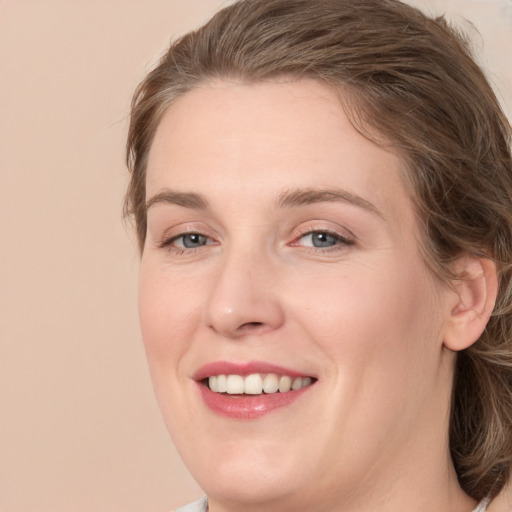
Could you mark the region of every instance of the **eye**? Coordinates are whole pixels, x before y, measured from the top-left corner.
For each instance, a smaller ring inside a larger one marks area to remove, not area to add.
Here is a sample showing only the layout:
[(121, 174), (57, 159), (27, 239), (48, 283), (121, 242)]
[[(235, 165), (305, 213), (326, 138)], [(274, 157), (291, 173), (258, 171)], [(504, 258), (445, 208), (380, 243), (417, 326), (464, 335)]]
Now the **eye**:
[(200, 233), (191, 232), (178, 235), (165, 240), (161, 243), (161, 247), (168, 247), (173, 249), (184, 250), (191, 250), (196, 249), (202, 247), (206, 245), (210, 245), (214, 242), (210, 238)]
[(352, 240), (338, 233), (324, 230), (317, 230), (308, 232), (302, 235), (291, 244), (295, 246), (300, 246), (308, 248), (321, 249), (331, 249), (342, 248), (353, 244)]
[(179, 247), (190, 249), (199, 247), (207, 244), (208, 240), (205, 236), (198, 233), (191, 233), (189, 234), (181, 235), (173, 240), (174, 244)]
[(332, 234), (325, 232), (313, 232), (308, 234), (301, 237), (302, 244), (307, 246), (311, 246), (317, 248), (322, 248), (331, 247), (340, 242), (339, 238)]

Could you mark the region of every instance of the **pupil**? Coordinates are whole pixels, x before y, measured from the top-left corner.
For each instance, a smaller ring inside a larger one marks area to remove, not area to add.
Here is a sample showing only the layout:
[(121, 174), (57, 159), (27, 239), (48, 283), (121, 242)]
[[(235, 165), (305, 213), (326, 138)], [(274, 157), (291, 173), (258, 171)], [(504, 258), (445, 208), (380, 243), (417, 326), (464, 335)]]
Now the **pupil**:
[(184, 236), (183, 241), (183, 245), (187, 248), (193, 248), (205, 244), (205, 238), (203, 235), (197, 234), (192, 234)]
[(314, 233), (313, 236), (313, 245), (316, 247), (329, 247), (335, 244), (336, 242), (335, 238), (331, 235), (327, 233), (323, 233), (319, 232), (321, 233)]

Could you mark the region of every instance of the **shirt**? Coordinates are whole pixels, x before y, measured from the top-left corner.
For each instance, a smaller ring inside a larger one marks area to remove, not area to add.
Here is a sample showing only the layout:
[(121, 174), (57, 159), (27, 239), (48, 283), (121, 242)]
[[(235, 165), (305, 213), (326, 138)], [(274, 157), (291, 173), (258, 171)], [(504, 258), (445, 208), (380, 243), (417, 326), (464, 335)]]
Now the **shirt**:
[[(194, 502), (187, 505), (176, 510), (176, 512), (207, 512), (208, 508), (207, 498), (205, 496)], [(481, 501), (478, 505), (472, 512), (486, 512), (489, 501), (486, 497), (485, 499)]]

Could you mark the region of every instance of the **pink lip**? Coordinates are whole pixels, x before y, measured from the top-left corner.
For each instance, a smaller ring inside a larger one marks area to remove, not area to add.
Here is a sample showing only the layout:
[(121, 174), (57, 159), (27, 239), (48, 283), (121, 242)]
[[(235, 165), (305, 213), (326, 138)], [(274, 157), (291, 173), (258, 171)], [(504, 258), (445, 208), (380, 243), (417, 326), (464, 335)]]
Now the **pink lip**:
[(243, 419), (247, 420), (259, 418), (277, 409), (290, 405), (311, 389), (313, 385), (294, 391), (283, 393), (278, 392), (270, 394), (265, 394), (252, 396), (246, 395), (230, 395), (213, 392), (206, 386), (202, 384), (198, 384), (199, 390), (204, 403), (214, 412), (223, 416), (234, 419)]
[(264, 362), (256, 361), (241, 363), (236, 363), (224, 361), (219, 361), (207, 364), (195, 372), (193, 376), (194, 380), (199, 381), (213, 375), (226, 375), (233, 374), (245, 376), (256, 373), (274, 373), (280, 375), (286, 375), (291, 377), (308, 376), (315, 377), (312, 375), (307, 375), (292, 369), (279, 366)]
[(284, 393), (279, 392), (252, 396), (244, 395), (231, 395), (213, 392), (201, 381), (212, 375), (224, 375), (235, 374), (244, 376), (255, 373), (275, 373), (279, 375), (286, 375), (292, 377), (309, 376), (291, 369), (282, 367), (267, 363), (254, 361), (245, 363), (236, 363), (220, 361), (218, 362), (210, 363), (200, 368), (193, 376), (197, 383), (201, 397), (208, 408), (219, 415), (234, 419), (256, 419), (273, 411), (290, 405), (310, 390), (312, 386)]

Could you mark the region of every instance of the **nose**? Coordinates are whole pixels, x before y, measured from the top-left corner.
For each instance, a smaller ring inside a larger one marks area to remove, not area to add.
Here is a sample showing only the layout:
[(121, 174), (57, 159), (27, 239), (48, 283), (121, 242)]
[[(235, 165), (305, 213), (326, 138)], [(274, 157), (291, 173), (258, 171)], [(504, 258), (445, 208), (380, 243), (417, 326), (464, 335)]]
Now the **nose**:
[(260, 335), (279, 328), (284, 323), (284, 314), (281, 303), (278, 297), (278, 288), (276, 280), (276, 274), (267, 258), (260, 253), (245, 251), (237, 252), (233, 250), (225, 255), (213, 285), (205, 311), (207, 326), (217, 333), (230, 338), (238, 338), (249, 335)]

